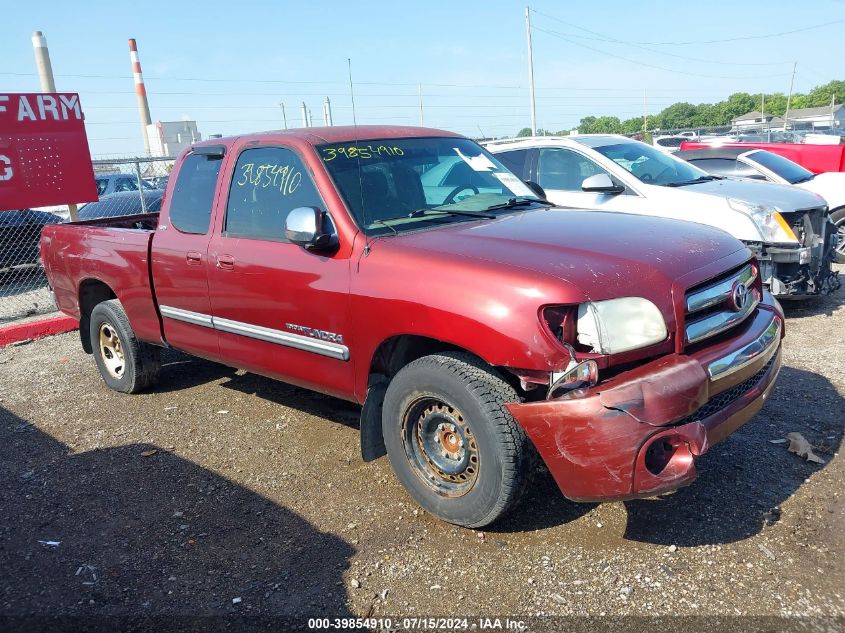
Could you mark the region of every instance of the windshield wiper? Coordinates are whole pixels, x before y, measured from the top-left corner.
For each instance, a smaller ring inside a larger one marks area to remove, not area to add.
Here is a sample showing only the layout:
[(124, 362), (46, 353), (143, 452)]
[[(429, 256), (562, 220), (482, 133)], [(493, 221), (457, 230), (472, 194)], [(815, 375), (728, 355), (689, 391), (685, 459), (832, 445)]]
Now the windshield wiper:
[(460, 216), (490, 219), (495, 219), (494, 215), (485, 212), (464, 210), (453, 210), (437, 209), (421, 208), (407, 214), (407, 217), (412, 218), (419, 217), (431, 214), (442, 215)]
[(666, 183), (664, 186), (671, 187), (677, 187), (711, 181), (725, 179), (721, 176), (709, 175), (704, 175), (692, 180), (687, 181), (675, 182)]
[(487, 211), (515, 208), (517, 207), (524, 206), (535, 203), (552, 206), (552, 203), (542, 199), (530, 197), (512, 197), (505, 203), (494, 205), (487, 207)]

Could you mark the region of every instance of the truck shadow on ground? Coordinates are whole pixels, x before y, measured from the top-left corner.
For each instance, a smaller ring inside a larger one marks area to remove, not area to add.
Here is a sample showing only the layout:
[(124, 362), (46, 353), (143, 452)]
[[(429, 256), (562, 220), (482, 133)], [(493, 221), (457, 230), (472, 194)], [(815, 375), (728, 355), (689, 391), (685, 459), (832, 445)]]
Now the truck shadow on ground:
[(142, 628), (208, 630), (235, 623), (233, 630), (306, 628), (308, 616), (350, 617), (342, 577), (355, 550), (343, 540), (320, 531), (293, 512), (206, 469), (155, 446), (137, 444), (78, 453), (7, 410), (0, 408), (0, 565), (0, 628), (7, 630), (70, 630), (85, 626), (124, 631), (128, 622), (143, 623)]
[[(786, 444), (772, 444), (769, 440), (785, 438), (792, 431), (802, 433), (812, 445), (821, 447), (817, 454), (827, 461), (837, 452), (843, 439), (845, 401), (827, 379), (817, 374), (790, 367), (783, 367), (775, 390), (762, 411), (741, 429), (699, 459), (699, 478), (691, 486), (660, 497), (625, 502), (628, 518), (624, 537), (629, 540), (680, 546), (727, 543), (747, 538), (759, 532), (767, 522), (776, 521), (783, 502), (797, 492), (805, 479), (825, 466), (807, 462), (786, 450)], [(249, 373), (238, 372), (225, 366), (166, 351), (168, 376), (162, 382), (166, 391), (226, 378), (220, 385), (353, 428), (358, 428), (360, 407), (354, 404)], [(595, 504), (569, 502), (564, 498), (550, 475), (541, 468), (522, 503), (512, 514), (485, 530), (492, 532), (511, 533), (536, 531), (567, 524), (589, 513)]]
[(625, 539), (667, 545), (692, 546), (735, 542), (755, 535), (767, 524), (779, 520), (781, 504), (797, 492), (806, 479), (826, 466), (808, 462), (787, 450), (788, 443), (774, 444), (770, 440), (785, 438), (789, 432), (799, 432), (818, 449), (817, 454), (828, 463), (839, 449), (843, 438), (845, 401), (830, 382), (823, 376), (792, 367), (784, 367), (772, 396), (757, 416), (699, 460), (699, 478), (690, 486), (661, 497), (626, 502), (628, 517)]

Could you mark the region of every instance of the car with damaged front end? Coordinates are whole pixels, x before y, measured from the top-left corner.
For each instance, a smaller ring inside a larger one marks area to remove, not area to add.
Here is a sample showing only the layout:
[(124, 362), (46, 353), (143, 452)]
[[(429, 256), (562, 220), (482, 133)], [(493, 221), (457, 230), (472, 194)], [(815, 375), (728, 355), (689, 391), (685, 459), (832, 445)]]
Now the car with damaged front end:
[[(695, 479), (695, 458), (754, 416), (770, 393), (779, 369), (783, 319), (777, 303), (763, 286), (758, 262), (744, 244), (715, 228), (655, 217), (572, 210), (562, 214), (475, 142), (447, 131), (395, 126), (335, 127), (264, 133), (198, 143), (178, 157), (159, 213), (49, 226), (42, 236), (42, 258), (59, 308), (79, 319), (83, 349), (92, 354), (103, 379), (110, 388), (130, 394), (152, 387), (159, 377), (158, 348), (167, 346), (361, 404), (361, 454), (366, 462), (386, 454), (397, 477), (420, 506), (443, 520), (474, 528), (492, 523), (518, 504), (530, 480), (537, 455), (545, 462), (566, 497), (577, 500), (625, 499), (674, 489)], [(297, 454), (285, 468), (296, 469)]]

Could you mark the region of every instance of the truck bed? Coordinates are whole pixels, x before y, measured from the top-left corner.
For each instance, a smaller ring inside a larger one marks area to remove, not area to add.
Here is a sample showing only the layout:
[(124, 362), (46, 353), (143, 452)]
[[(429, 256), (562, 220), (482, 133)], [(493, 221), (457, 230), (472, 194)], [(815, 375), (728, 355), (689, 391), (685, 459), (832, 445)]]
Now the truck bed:
[[(161, 342), (161, 328), (150, 277), (150, 248), (159, 214), (138, 215), (99, 219), (47, 226), (42, 232), (40, 255), (59, 310), (80, 319), (80, 303), (93, 298), (118, 298), (129, 316), (139, 338), (153, 342)], [(87, 323), (80, 323), (81, 331), (87, 327)]]

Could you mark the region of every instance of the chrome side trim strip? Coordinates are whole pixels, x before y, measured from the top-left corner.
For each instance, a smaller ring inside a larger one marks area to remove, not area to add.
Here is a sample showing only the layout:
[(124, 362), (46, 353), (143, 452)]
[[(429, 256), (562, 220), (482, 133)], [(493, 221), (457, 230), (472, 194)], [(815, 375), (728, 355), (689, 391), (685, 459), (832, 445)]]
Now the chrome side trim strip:
[(162, 316), (204, 327), (215, 329), (219, 331), (236, 334), (264, 341), (298, 349), (345, 361), (349, 360), (349, 350), (347, 346), (310, 337), (245, 323), (181, 309), (160, 304), (159, 308)]
[(214, 328), (220, 331), (236, 334), (264, 341), (315, 353), (344, 361), (349, 359), (349, 350), (346, 346), (309, 337), (264, 327), (221, 318), (213, 317), (212, 319)]
[(781, 330), (781, 324), (779, 319), (775, 317), (769, 325), (759, 337), (742, 348), (714, 361), (708, 365), (707, 371), (711, 379), (724, 378), (742, 369), (762, 356), (770, 356), (775, 351), (780, 340)]
[(212, 316), (204, 314), (164, 305), (160, 305), (159, 308), (162, 316), (192, 324), (205, 327), (213, 328)]
[(686, 309), (687, 313), (692, 313), (700, 311), (723, 302), (730, 298), (733, 288), (733, 284), (738, 281), (749, 288), (755, 277), (751, 265), (747, 265), (732, 277), (689, 294), (686, 299)]

